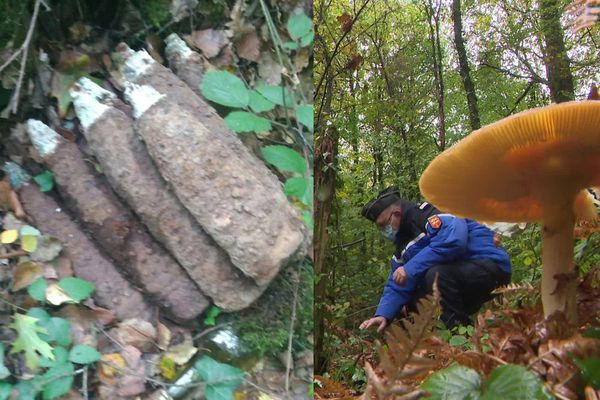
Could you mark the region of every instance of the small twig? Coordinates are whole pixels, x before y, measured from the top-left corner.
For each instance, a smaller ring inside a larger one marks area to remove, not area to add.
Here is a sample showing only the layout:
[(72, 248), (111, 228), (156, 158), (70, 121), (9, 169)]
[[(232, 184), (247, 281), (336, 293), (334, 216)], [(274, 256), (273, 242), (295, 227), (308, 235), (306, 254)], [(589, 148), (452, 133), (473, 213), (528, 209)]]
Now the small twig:
[(19, 98), (23, 80), (25, 73), (25, 67), (27, 62), (29, 46), (34, 29), (36, 23), (40, 5), (41, 0), (36, 0), (34, 7), (33, 15), (31, 19), (30, 25), (25, 39), (21, 47), (22, 57), (21, 61), (21, 65), (17, 82), (13, 95), (11, 99), (12, 111), (13, 114), (16, 114), (18, 105)]
[(100, 330), (106, 337), (118, 346), (123, 350), (124, 348), (123, 344), (117, 340), (115, 339), (110, 335), (108, 333), (100, 324), (95, 324), (96, 328)]
[(24, 312), (27, 312), (28, 310), (21, 307), (7, 300), (0, 296), (0, 301), (13, 307)]
[(268, 389), (262, 387), (258, 385), (247, 379), (244, 379), (244, 383), (264, 393), (265, 393), (275, 399), (278, 398), (278, 395)]
[(231, 322), (227, 322), (225, 323), (220, 324), (213, 326), (215, 327), (208, 328), (194, 336), (191, 341), (194, 342), (200, 338), (208, 334), (209, 333), (229, 325), (231, 325)]
[(22, 250), (17, 250), (15, 251), (0, 255), (0, 259), (9, 259), (27, 255), (28, 254), (26, 251)]
[(344, 249), (351, 246), (362, 243), (362, 242), (366, 241), (366, 238), (362, 238), (352, 242), (338, 245), (331, 248), (334, 249), (340, 248)]
[(286, 393), (289, 393), (289, 378), (291, 369), (292, 357), (292, 347), (294, 331), (294, 326), (296, 318), (296, 311), (298, 299), (298, 292), (300, 281), (299, 277), (296, 275), (294, 285), (294, 294), (292, 306), (292, 314), (290, 318), (290, 322), (288, 342), (287, 357), (286, 364), (285, 387)]
[(89, 399), (88, 394), (88, 386), (87, 382), (88, 378), (88, 367), (87, 364), (84, 368), (84, 369), (82, 377), (82, 393), (84, 400), (88, 400)]

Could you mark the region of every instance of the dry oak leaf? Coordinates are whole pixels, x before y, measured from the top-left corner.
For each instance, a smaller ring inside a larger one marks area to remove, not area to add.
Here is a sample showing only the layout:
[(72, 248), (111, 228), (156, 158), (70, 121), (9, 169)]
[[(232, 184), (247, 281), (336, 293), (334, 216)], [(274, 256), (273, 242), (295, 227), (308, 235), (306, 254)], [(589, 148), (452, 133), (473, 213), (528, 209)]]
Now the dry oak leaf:
[(225, 34), (225, 32), (221, 30), (209, 29), (200, 31), (196, 31), (184, 38), (189, 45), (198, 49), (208, 58), (212, 58), (218, 55), (223, 48), (227, 45), (229, 41)]
[(255, 30), (253, 30), (244, 34), (239, 41), (236, 46), (238, 55), (240, 57), (257, 63), (260, 57), (261, 41)]
[(43, 275), (43, 269), (41, 265), (35, 262), (30, 261), (26, 261), (17, 265), (14, 272), (13, 279), (13, 284), (11, 290), (14, 292), (22, 289), (28, 286), (35, 280)]

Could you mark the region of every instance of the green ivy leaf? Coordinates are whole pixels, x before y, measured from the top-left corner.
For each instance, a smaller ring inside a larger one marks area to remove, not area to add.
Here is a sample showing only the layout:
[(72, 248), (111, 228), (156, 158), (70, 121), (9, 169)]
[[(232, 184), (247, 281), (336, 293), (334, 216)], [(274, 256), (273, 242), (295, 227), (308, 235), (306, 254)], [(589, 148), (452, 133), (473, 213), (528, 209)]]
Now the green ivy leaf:
[(0, 345), (0, 380), (4, 379), (11, 375), (10, 371), (8, 369), (4, 364), (4, 346), (1, 342)]
[(231, 387), (220, 385), (212, 385), (208, 384), (205, 389), (205, 396), (207, 400), (234, 400), (234, 394), (233, 396), (234, 391)]
[(35, 300), (41, 302), (46, 300), (45, 293), (46, 289), (48, 286), (47, 282), (42, 276), (34, 281), (30, 284), (27, 290), (29, 295)]
[(284, 106), (290, 108), (292, 108), (296, 102), (294, 94), (287, 87), (262, 84), (256, 87), (256, 91), (266, 98), (268, 100), (278, 105)]
[(312, 132), (314, 128), (314, 111), (312, 105), (301, 105), (296, 108), (296, 116), (297, 120), (305, 126)]
[(530, 399), (535, 400), (549, 400), (553, 398), (545, 393), (543, 384), (537, 376), (524, 367), (519, 365), (507, 364), (493, 370), (488, 379), (482, 399), (483, 400), (493, 400), (497, 399), (510, 400)]
[(286, 42), (284, 43), (283, 44), (283, 48), (289, 50), (296, 50), (301, 47), (299, 45), (299, 44), (295, 42)]
[(268, 100), (262, 95), (255, 90), (251, 90), (249, 93), (249, 105), (252, 110), (257, 113), (269, 111), (275, 107), (274, 103)]
[(303, 36), (300, 40), (300, 46), (305, 47), (311, 46), (314, 40), (314, 32), (312, 31), (307, 34)]
[(12, 392), (12, 388), (14, 387), (8, 383), (4, 382), (0, 382), (0, 400), (8, 400)]
[(50, 191), (54, 186), (54, 178), (53, 173), (47, 170), (40, 174), (38, 175), (33, 178), (35, 182), (39, 185), (40, 189), (40, 191), (45, 192)]
[(206, 316), (204, 320), (204, 325), (209, 326), (214, 326), (216, 323), (216, 317), (220, 314), (221, 310), (216, 306), (212, 305), (210, 309), (208, 311)]
[(101, 355), (96, 349), (90, 346), (82, 344), (78, 344), (71, 349), (69, 356), (69, 361), (80, 364), (89, 364), (97, 361), (100, 359)]
[(28, 310), (27, 313), (28, 316), (38, 319), (38, 324), (42, 325), (40, 324), (47, 322), (51, 317), (43, 308), (37, 307), (33, 307)]
[(591, 386), (595, 389), (600, 389), (600, 359), (598, 358), (591, 357), (583, 359), (577, 358), (573, 358), (576, 365), (580, 368), (583, 380), (586, 384)]
[(449, 344), (453, 346), (458, 347), (465, 345), (467, 342), (468, 344), (468, 340), (465, 336), (461, 335), (455, 335), (451, 337), (449, 341)]
[(249, 112), (241, 111), (233, 111), (226, 116), (224, 120), (229, 128), (236, 132), (255, 132), (259, 133), (261, 132), (270, 131), (272, 127), (270, 121), (262, 117), (257, 116)]
[(299, 13), (292, 16), (288, 21), (287, 25), (287, 29), (292, 39), (298, 39), (310, 33), (312, 28), (313, 24), (312, 20), (303, 13)]
[(227, 364), (220, 363), (207, 356), (204, 356), (194, 364), (194, 368), (202, 380), (206, 382), (205, 393), (207, 400), (229, 400), (233, 399), (233, 391), (241, 384), (244, 372), (240, 369)]
[(16, 400), (28, 400), (35, 399), (38, 392), (34, 384), (40, 380), (39, 375), (30, 380), (22, 380), (17, 383), (15, 387), (19, 394)]
[(242, 80), (230, 73), (225, 71), (210, 71), (204, 75), (200, 88), (202, 95), (209, 100), (226, 106), (243, 108), (249, 105), (249, 91)]
[(42, 380), (49, 382), (43, 386), (43, 400), (50, 400), (55, 399), (69, 392), (73, 384), (74, 376), (74, 367), (72, 363), (69, 362), (60, 364), (51, 368), (42, 376)]
[(304, 204), (308, 206), (312, 205), (313, 190), (312, 192), (313, 181), (313, 177), (292, 177), (287, 179), (284, 186), (284, 193), (288, 196), (295, 197), (299, 199)]
[(481, 386), (481, 378), (475, 370), (456, 364), (436, 372), (429, 376), (425, 382), (421, 385), (421, 389), (426, 390), (431, 395), (427, 399), (435, 400), (458, 399), (478, 399)]
[(71, 326), (69, 321), (63, 318), (57, 317), (52, 317), (48, 320), (40, 323), (48, 332), (46, 335), (42, 334), (40, 336), (44, 341), (56, 343), (61, 346), (69, 346), (71, 343)]
[(69, 357), (68, 351), (63, 347), (58, 346), (53, 349), (54, 359), (55, 360), (51, 360), (43, 356), (40, 360), (40, 366), (46, 368), (51, 368), (67, 362)]
[(282, 171), (297, 172), (295, 173), (303, 174), (306, 170), (306, 163), (303, 157), (299, 153), (288, 147), (281, 145), (272, 145), (261, 148), (261, 153), (265, 160), (277, 168)]
[(77, 278), (71, 277), (61, 279), (58, 283), (58, 286), (62, 288), (74, 301), (78, 302), (85, 299), (90, 296), (95, 289), (95, 285), (85, 280)]

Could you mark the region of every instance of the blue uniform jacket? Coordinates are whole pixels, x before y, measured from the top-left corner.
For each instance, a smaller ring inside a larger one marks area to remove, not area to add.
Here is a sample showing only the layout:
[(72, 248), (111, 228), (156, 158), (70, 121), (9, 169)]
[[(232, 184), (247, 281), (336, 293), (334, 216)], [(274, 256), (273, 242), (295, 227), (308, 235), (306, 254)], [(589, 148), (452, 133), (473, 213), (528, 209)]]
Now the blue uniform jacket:
[[(472, 220), (459, 218), (449, 214), (433, 214), (426, 222), (422, 232), (406, 245), (392, 260), (392, 269), (382, 295), (375, 316), (383, 316), (390, 321), (396, 316), (402, 307), (410, 301), (415, 289), (421, 282), (427, 269), (434, 265), (449, 263), (459, 260), (480, 260), (485, 259), (494, 261), (506, 272), (511, 272), (510, 260), (507, 254), (501, 246), (497, 247), (494, 241), (495, 233), (483, 225)], [(402, 264), (409, 277), (403, 286), (397, 285), (393, 280), (393, 273)], [(396, 243), (402, 242), (398, 233)]]

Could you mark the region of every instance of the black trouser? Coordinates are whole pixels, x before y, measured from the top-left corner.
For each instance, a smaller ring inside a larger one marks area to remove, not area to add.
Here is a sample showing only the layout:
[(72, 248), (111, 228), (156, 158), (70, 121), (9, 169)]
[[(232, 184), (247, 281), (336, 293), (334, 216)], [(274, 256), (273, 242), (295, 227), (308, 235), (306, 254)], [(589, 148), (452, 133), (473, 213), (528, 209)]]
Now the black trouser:
[(509, 283), (511, 275), (500, 268), (495, 262), (488, 260), (477, 260), (475, 261), (461, 261), (453, 263), (436, 265), (429, 268), (421, 284), (417, 287), (413, 301), (408, 307), (410, 311), (416, 310), (415, 305), (418, 300), (431, 292), (436, 275), (438, 275), (438, 288), (440, 292), (442, 310), (441, 319), (449, 329), (458, 325), (468, 325), (472, 323), (470, 316), (479, 310), (484, 303), (492, 298), (491, 291), (498, 287)]

